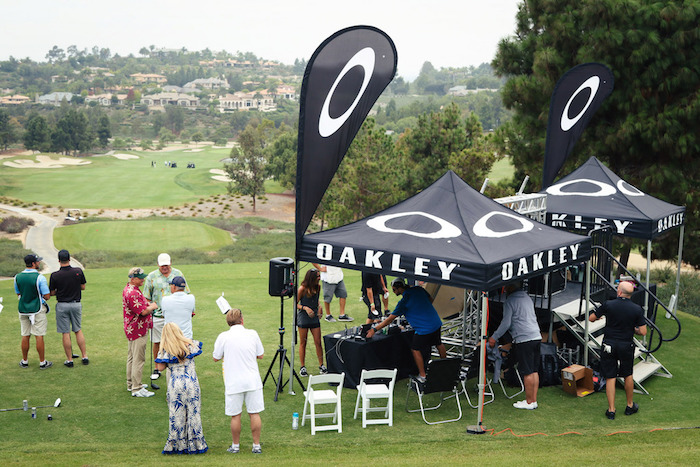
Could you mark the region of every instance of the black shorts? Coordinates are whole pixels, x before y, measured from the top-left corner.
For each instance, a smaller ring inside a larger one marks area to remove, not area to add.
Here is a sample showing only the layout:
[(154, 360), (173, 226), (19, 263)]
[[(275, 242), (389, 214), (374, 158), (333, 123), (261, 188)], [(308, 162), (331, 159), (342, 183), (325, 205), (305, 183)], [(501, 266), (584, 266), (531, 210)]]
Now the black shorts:
[(439, 328), (432, 333), (424, 335), (414, 334), (413, 339), (411, 345), (411, 350), (422, 351), (427, 351), (429, 352), (432, 346), (437, 346), (442, 344), (441, 337), (441, 329)]
[(633, 371), (635, 345), (630, 342), (626, 343), (618, 342), (604, 342), (603, 346), (610, 345), (610, 352), (606, 352), (604, 347), (601, 353), (600, 368), (601, 375), (605, 378), (626, 377), (632, 375)]
[(538, 372), (540, 360), (540, 348), (541, 340), (539, 339), (515, 344), (515, 348), (518, 364), (518, 370), (523, 376)]

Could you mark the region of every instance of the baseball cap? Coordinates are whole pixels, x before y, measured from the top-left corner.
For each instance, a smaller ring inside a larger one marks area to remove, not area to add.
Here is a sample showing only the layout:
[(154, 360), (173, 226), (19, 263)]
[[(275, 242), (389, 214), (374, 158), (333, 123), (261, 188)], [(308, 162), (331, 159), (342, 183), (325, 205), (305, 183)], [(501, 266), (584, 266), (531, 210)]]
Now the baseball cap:
[(406, 286), (402, 278), (396, 278), (391, 282), (391, 286), (394, 287), (399, 287), (406, 288)]
[(130, 270), (128, 276), (130, 278), (135, 278), (144, 279), (148, 276), (147, 275), (143, 270), (143, 269), (139, 267), (135, 267), (131, 269)]
[(173, 285), (180, 288), (185, 288), (186, 286), (186, 282), (184, 278), (180, 276), (176, 276), (169, 282)]
[(40, 262), (44, 259), (43, 258), (37, 255), (33, 254), (29, 254), (24, 257), (24, 261), (26, 265), (29, 265), (35, 262)]
[(58, 252), (58, 258), (59, 262), (63, 262), (71, 260), (70, 259), (70, 255), (68, 250), (64, 249), (63, 249)]
[(158, 266), (171, 265), (171, 258), (169, 254), (165, 253), (162, 253), (158, 255), (158, 259), (157, 260)]

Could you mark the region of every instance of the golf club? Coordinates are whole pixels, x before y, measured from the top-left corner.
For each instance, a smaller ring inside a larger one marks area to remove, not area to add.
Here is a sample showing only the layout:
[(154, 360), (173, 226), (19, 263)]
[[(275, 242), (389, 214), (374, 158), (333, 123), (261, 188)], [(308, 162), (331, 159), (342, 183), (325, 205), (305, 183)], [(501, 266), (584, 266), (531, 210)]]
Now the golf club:
[[(59, 407), (60, 407), (61, 403), (61, 399), (57, 398), (53, 405), (49, 405), (37, 406), (35, 408)], [(0, 409), (0, 412), (10, 411), (21, 410), (28, 410), (23, 407), (18, 408)]]
[(153, 348), (152, 333), (152, 329), (150, 332), (151, 341), (149, 358), (150, 360), (150, 377), (151, 381), (150, 386), (155, 390), (161, 389), (159, 388), (161, 387), (153, 382), (156, 379), (158, 379), (159, 375), (154, 375), (153, 372)]

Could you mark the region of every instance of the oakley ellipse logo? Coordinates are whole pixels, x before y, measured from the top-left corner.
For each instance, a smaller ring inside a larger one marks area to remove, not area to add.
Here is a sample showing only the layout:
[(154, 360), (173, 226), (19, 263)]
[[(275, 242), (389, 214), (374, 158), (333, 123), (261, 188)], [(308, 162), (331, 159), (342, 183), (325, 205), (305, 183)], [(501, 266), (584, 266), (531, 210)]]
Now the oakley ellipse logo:
[[(367, 226), (380, 232), (391, 233), (400, 233), (422, 238), (436, 239), (453, 238), (460, 236), (462, 233), (458, 227), (443, 219), (428, 213), (417, 211), (383, 215), (367, 220)], [(386, 222), (393, 219), (410, 216), (421, 216), (429, 219), (439, 224), (440, 228), (438, 231), (426, 233), (422, 232), (418, 232), (402, 229), (394, 229), (386, 226)]]
[(644, 192), (640, 191), (640, 190), (621, 179), (617, 183), (617, 187), (620, 192), (629, 196), (645, 196)]
[[(566, 132), (574, 126), (583, 117), (590, 106), (598, 91), (600, 83), (600, 78), (597, 76), (593, 76), (588, 79), (572, 94), (563, 110), (561, 118), (561, 129)], [(586, 88), (590, 88), (590, 94), (587, 102), (581, 111), (571, 119), (568, 117), (569, 107), (576, 96)]]
[[(480, 237), (491, 238), (501, 238), (520, 233), (524, 233), (530, 231), (534, 228), (534, 223), (522, 216), (510, 213), (493, 211), (480, 218), (474, 225), (473, 230), (474, 234)], [(515, 220), (521, 224), (521, 228), (504, 231), (495, 231), (488, 227), (487, 223), (491, 218), (497, 216), (507, 217)]]
[[(329, 92), (324, 102), (319, 119), (319, 134), (324, 138), (333, 135), (347, 120), (351, 115), (365, 91), (374, 72), (375, 60), (375, 53), (372, 48), (368, 47), (356, 53), (347, 63), (338, 75)], [(336, 118), (331, 117), (329, 113), (330, 102), (338, 85), (344, 76), (355, 66), (359, 66), (363, 68), (364, 74), (363, 81), (358, 93), (350, 107), (340, 116)]]
[[(554, 196), (577, 196), (600, 197), (613, 195), (617, 190), (613, 186), (596, 180), (588, 179), (576, 179), (554, 185), (546, 189), (547, 193)], [(565, 187), (574, 184), (589, 184), (597, 187), (599, 191), (591, 192), (572, 191), (568, 192), (560, 191)]]

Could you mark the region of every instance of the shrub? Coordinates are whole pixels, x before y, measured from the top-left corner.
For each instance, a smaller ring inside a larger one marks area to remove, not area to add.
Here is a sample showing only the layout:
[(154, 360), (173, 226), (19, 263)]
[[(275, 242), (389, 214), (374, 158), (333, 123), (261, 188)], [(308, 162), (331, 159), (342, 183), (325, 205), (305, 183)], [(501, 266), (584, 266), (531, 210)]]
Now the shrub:
[(33, 252), (22, 247), (22, 243), (20, 241), (0, 238), (0, 276), (10, 277), (13, 276), (24, 269), (24, 256)]
[(27, 218), (14, 216), (10, 216), (3, 219), (0, 223), (0, 230), (12, 234), (21, 232), (29, 226), (33, 226), (35, 224), (34, 220)]

